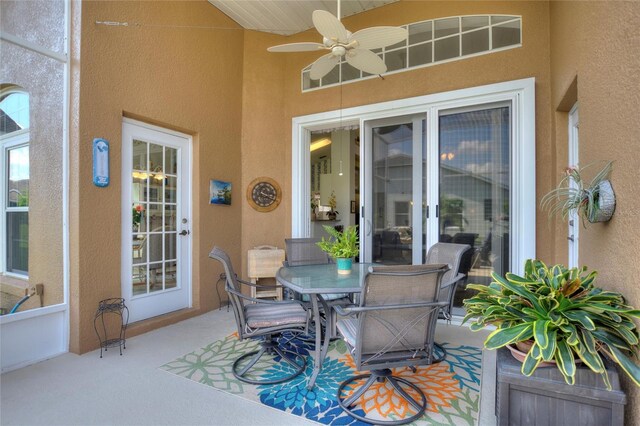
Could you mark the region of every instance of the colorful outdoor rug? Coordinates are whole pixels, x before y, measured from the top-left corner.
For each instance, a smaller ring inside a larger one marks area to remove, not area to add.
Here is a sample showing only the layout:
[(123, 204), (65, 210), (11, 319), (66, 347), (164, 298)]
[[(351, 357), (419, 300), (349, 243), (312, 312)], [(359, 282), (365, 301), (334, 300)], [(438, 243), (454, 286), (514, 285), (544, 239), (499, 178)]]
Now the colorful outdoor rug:
[[(166, 364), (159, 368), (174, 374), (275, 408), (325, 424), (348, 425), (365, 425), (344, 412), (337, 403), (336, 393), (340, 383), (355, 374), (353, 359), (348, 353), (345, 343), (339, 340), (332, 342), (314, 389), (307, 390), (306, 385), (312, 371), (313, 356), (313, 345), (293, 338), (291, 349), (307, 356), (307, 371), (290, 381), (274, 385), (251, 385), (235, 380), (231, 370), (233, 363), (240, 355), (255, 349), (258, 342), (251, 340), (239, 341), (234, 333), (223, 340), (217, 341)], [(416, 374), (407, 368), (395, 369), (395, 373), (417, 384), (427, 396), (428, 406), (426, 415), (414, 424), (423, 425), (473, 425), (477, 423), (480, 403), (480, 387), (482, 352), (479, 348), (445, 343), (440, 343), (446, 348), (448, 355), (445, 361), (430, 366), (420, 367)], [(363, 396), (367, 416), (385, 419), (396, 418), (408, 409), (406, 402), (391, 397), (384, 386), (375, 386)], [(257, 364), (255, 368), (262, 368), (262, 377), (278, 374), (275, 368)]]

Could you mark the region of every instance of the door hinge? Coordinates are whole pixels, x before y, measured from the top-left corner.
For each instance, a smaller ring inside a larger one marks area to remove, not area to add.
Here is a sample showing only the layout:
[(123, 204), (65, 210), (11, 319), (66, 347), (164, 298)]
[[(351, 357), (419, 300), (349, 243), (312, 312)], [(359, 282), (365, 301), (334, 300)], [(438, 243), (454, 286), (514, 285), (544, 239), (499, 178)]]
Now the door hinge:
[(426, 217), (428, 220), (429, 216), (429, 206), (426, 206)]
[(438, 218), (439, 216), (439, 205), (436, 205), (436, 210), (435, 217)]

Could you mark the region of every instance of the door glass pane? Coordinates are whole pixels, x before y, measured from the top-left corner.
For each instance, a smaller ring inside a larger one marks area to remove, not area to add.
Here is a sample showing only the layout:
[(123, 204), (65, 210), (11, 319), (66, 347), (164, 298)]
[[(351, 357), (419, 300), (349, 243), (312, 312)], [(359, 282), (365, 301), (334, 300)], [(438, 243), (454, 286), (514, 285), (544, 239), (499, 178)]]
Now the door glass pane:
[(373, 234), (372, 257), (373, 261), (386, 264), (412, 264), (412, 211), (411, 207), (413, 199), (412, 191), (413, 155), (412, 151), (413, 133), (413, 127), (410, 123), (373, 128), (372, 142), (373, 172), (372, 192), (373, 198)]
[(177, 190), (178, 172), (177, 168), (178, 150), (173, 148), (140, 140), (133, 140), (132, 200), (132, 247), (131, 252), (133, 268), (132, 274), (133, 295), (139, 295), (163, 290), (167, 288), (165, 281), (169, 271), (173, 271), (171, 278), (173, 287), (177, 286), (175, 271), (177, 262), (177, 213), (178, 209), (177, 198)]
[(471, 249), (463, 255), (459, 271), (467, 276), (457, 288), (454, 304), (460, 308), (463, 299), (471, 297), (473, 293), (465, 288), (467, 283), (490, 284), (490, 272), (501, 274), (509, 270), (510, 186), (510, 108), (505, 106), (491, 109), (443, 115), (439, 117), (440, 212), (439, 221), (440, 241), (471, 245)]

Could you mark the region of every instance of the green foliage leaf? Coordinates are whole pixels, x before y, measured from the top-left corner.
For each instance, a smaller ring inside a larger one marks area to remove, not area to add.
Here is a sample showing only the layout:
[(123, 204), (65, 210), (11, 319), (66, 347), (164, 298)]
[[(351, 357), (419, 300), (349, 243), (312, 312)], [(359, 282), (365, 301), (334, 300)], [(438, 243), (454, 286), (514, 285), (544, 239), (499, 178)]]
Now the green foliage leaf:
[(487, 338), (485, 342), (485, 347), (488, 349), (496, 349), (518, 341), (529, 340), (533, 335), (533, 323), (527, 323), (525, 324), (521, 324), (513, 327), (498, 329), (492, 332)]

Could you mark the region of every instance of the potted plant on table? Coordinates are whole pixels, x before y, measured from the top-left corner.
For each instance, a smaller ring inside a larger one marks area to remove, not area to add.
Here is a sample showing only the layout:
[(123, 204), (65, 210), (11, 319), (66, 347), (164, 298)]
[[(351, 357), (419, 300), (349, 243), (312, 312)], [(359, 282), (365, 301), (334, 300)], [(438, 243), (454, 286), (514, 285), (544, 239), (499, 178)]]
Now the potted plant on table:
[(317, 245), (330, 256), (336, 260), (338, 272), (340, 274), (347, 274), (351, 273), (352, 261), (359, 253), (359, 244), (357, 232), (357, 226), (347, 226), (342, 232), (328, 225), (324, 225), (323, 227), (330, 237), (327, 239), (323, 238)]
[(556, 265), (550, 268), (538, 260), (526, 260), (523, 277), (508, 272), (505, 277), (492, 273), (493, 282), (489, 286), (472, 284), (467, 286), (479, 293), (463, 302), (467, 312), (463, 322), (471, 321), (471, 330), (476, 331), (490, 325), (498, 327), (487, 338), (484, 344), (487, 349), (496, 349), (519, 342), (531, 341), (531, 346), (525, 356), (521, 372), (530, 377), (542, 362), (555, 361), (567, 384), (574, 384), (577, 359), (594, 372), (601, 375), (607, 388), (611, 387), (603, 359), (604, 355), (619, 366), (633, 381), (636, 385), (640, 386), (640, 369), (636, 363), (640, 348), (638, 331), (633, 320), (640, 318), (640, 311), (625, 304), (624, 297), (619, 293), (602, 289), (594, 286), (597, 271), (588, 272), (586, 268), (567, 268), (562, 265)]
[(541, 208), (549, 210), (549, 217), (560, 211), (564, 221), (571, 211), (577, 211), (578, 215), (582, 217), (583, 225), (586, 225), (586, 220), (592, 223), (607, 221), (611, 218), (615, 209), (615, 194), (608, 178), (612, 170), (612, 161), (608, 161), (587, 185), (584, 179), (583, 172), (594, 165), (593, 163), (583, 167), (569, 167), (565, 169), (565, 175), (556, 188), (547, 193), (541, 200)]

